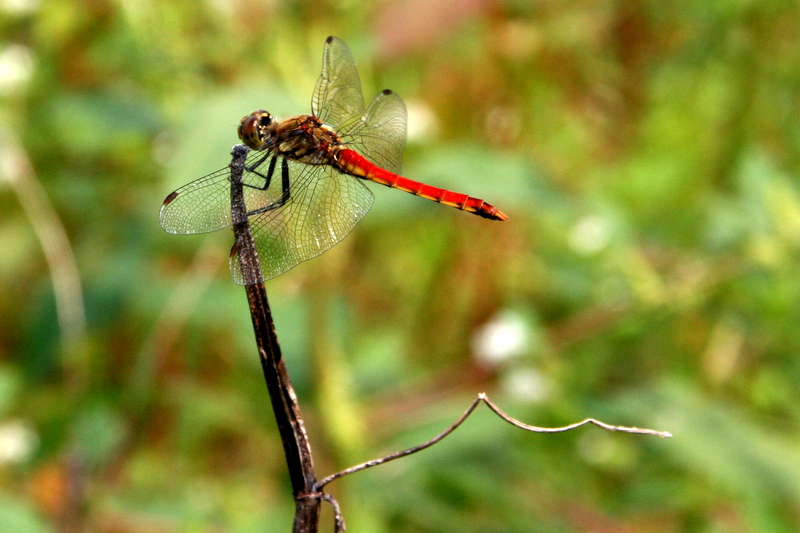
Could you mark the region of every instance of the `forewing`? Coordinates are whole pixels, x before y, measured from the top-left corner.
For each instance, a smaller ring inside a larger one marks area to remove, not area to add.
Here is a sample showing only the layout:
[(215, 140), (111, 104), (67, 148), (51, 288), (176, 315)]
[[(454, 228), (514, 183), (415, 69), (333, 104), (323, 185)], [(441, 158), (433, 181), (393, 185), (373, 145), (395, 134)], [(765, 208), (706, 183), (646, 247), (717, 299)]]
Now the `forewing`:
[(400, 174), (402, 165), (402, 155), (405, 145), (407, 133), (407, 111), (405, 105), (399, 96), (391, 91), (385, 90), (375, 97), (359, 120), (348, 125), (341, 129), (339, 133), (347, 144), (373, 163), (393, 173)]
[(169, 195), (164, 201), (159, 213), (159, 223), (166, 232), (174, 234), (192, 234), (205, 233), (218, 230), (231, 224), (230, 207), (230, 168), (224, 168), (181, 187)]
[(353, 57), (349, 49), (343, 41), (331, 36), (326, 41), (323, 54), (322, 70), (314, 90), (311, 103), (312, 113), (329, 126), (336, 128), (362, 115), (365, 105), (361, 88), (360, 80)]
[[(176, 190), (166, 198), (160, 210), (159, 219), (162, 228), (170, 234), (198, 234), (216, 231), (231, 225), (230, 182), (230, 168), (226, 167), (194, 181)], [(247, 186), (243, 187), (246, 206), (249, 212), (269, 206), (278, 200), (282, 194), (279, 171), (268, 188), (264, 188), (272, 155), (261, 152), (253, 152), (247, 157), (243, 181)]]
[[(369, 210), (373, 201), (373, 195), (361, 181), (351, 176), (340, 173), (329, 166), (313, 166), (287, 160), (290, 176), (290, 195), (284, 204), (278, 208), (255, 215), (250, 218), (251, 231), (256, 244), (264, 280), (268, 280), (285, 272), (303, 261), (316, 257), (344, 239)], [(239, 284), (244, 284), (238, 254), (233, 253), (230, 260), (230, 268), (233, 279)]]

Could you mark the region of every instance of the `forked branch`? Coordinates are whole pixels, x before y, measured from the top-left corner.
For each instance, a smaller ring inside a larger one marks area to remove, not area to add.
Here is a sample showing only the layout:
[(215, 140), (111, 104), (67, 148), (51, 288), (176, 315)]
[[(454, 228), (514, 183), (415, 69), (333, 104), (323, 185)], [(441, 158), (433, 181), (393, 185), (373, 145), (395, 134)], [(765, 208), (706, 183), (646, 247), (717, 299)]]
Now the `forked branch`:
[(332, 496), (322, 491), (323, 487), (335, 479), (421, 451), (439, 442), (458, 428), (482, 401), (494, 412), (504, 420), (518, 428), (537, 433), (554, 433), (567, 431), (586, 424), (593, 424), (605, 430), (670, 437), (669, 433), (646, 429), (610, 425), (591, 418), (571, 425), (557, 428), (546, 428), (527, 425), (509, 416), (496, 406), (484, 393), (480, 393), (460, 418), (442, 433), (422, 444), (349, 468), (316, 482), (311, 452), (296, 397), (283, 361), (260, 270), (259, 260), (250, 230), (242, 187), (244, 164), (248, 149), (238, 144), (232, 152), (231, 173), (231, 214), (236, 241), (233, 257), (238, 254), (239, 267), (246, 287), (253, 325), (265, 379), (279, 430), (281, 434), (296, 506), (293, 533), (317, 533), (321, 501), (328, 501), (333, 507), (336, 533), (344, 531), (345, 525), (339, 505)]
[(495, 413), (505, 421), (523, 430), (539, 433), (556, 433), (568, 431), (587, 424), (592, 424), (600, 428), (610, 431), (651, 435), (667, 438), (672, 437), (671, 433), (642, 428), (620, 426), (607, 424), (598, 420), (591, 418), (566, 426), (554, 428), (539, 427), (525, 424), (508, 415), (493, 403), (485, 393), (480, 393), (458, 420), (437, 436), (419, 445), (360, 464), (334, 474), (319, 481), (316, 486), (317, 491), (327, 484), (341, 477), (403, 457), (419, 452), (437, 443), (442, 440), (454, 431), (465, 421), (478, 405), (482, 401)]

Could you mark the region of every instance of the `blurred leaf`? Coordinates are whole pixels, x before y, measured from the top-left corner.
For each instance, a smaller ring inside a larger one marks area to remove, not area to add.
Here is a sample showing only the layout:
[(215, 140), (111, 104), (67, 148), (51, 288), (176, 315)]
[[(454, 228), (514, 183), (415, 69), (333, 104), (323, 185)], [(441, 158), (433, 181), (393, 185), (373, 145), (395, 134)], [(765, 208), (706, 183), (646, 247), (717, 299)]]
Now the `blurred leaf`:
[(30, 505), (22, 500), (8, 496), (2, 496), (0, 499), (0, 526), (5, 531), (17, 533), (46, 533), (56, 531), (47, 526), (40, 516), (36, 513)]
[[(61, 518), (37, 516), (29, 493), (41, 471), (61, 472), (74, 457), (82, 468), (60, 480), (89, 490), (58, 494), (86, 531), (285, 531), (293, 505), (243, 294), (224, 271), (232, 233), (185, 237), (163, 234), (156, 215), (165, 196), (179, 186), (228, 165), (240, 118), (258, 108), (285, 117), (308, 112), (326, 35), (338, 35), (351, 46), (368, 99), (385, 86), (397, 90), (408, 104), (413, 131), (404, 156), (404, 176), (484, 199), (511, 216), (497, 224), (375, 185), (375, 208), (339, 247), (267, 283), (283, 354), (301, 403), (320, 475), (430, 437), (452, 421), (479, 390), (503, 396), (503, 407), (531, 424), (560, 425), (587, 417), (674, 431), (670, 441), (598, 433), (596, 428), (549, 436), (521, 434), (484, 412), (430, 451), (339, 481), (332, 489), (358, 531), (648, 531), (798, 531), (797, 442), (800, 335), (800, 58), (797, 48), (800, 13), (793, 2), (575, 3), (512, 1), (495, 10), (485, 1), (455, 13), (456, 2), (366, 3), (132, 2), (5, 2), (0, 24), (0, 112), (19, 137), (64, 227), (78, 266), (88, 318), (88, 341), (63, 352), (49, 273), (31, 223), (9, 192), (2, 196), (0, 291), (0, 414), (36, 429), (40, 443), (32, 461), (3, 465), (0, 489), (17, 496), (0, 503), (0, 518), (55, 525)], [(492, 365), (479, 360), (474, 337), (509, 310), (521, 312), (537, 337), (516, 358)], [(422, 21), (424, 32), (404, 27), (393, 13)]]
[(120, 446), (126, 441), (128, 429), (124, 421), (109, 405), (96, 404), (83, 411), (75, 422), (74, 433), (75, 445), (78, 449), (82, 460), (91, 468), (100, 468), (113, 459), (115, 454), (119, 452)]
[(7, 364), (0, 366), (0, 418), (6, 417), (11, 409), (13, 409), (17, 402), (19, 393), (22, 391), (22, 380), (16, 368)]

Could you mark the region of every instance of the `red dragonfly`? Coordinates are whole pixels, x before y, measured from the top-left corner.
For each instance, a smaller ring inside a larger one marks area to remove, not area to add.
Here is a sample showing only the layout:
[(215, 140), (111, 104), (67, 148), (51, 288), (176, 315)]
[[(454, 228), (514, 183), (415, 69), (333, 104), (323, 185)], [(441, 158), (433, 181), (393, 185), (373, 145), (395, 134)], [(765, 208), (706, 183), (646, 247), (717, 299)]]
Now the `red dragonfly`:
[[(372, 206), (374, 196), (361, 180), (369, 180), (494, 220), (507, 220), (506, 214), (482, 200), (417, 182), (399, 175), (406, 135), (407, 113), (401, 98), (390, 90), (383, 90), (366, 108), (354, 59), (345, 42), (329, 36), (324, 47), (322, 71), (312, 95), (311, 114), (295, 116), (280, 122), (262, 109), (243, 118), (238, 129), (239, 137), (253, 152), (247, 156), (243, 180), (245, 201), (251, 229), (260, 260), (264, 281), (279, 275), (300, 263), (321, 254), (346, 237)], [(164, 200), (159, 217), (163, 230), (175, 234), (197, 234), (215, 231), (231, 225), (230, 168), (224, 168), (177, 189)], [(244, 284), (237, 254), (238, 246), (234, 245), (230, 262), (231, 274), (237, 283)]]

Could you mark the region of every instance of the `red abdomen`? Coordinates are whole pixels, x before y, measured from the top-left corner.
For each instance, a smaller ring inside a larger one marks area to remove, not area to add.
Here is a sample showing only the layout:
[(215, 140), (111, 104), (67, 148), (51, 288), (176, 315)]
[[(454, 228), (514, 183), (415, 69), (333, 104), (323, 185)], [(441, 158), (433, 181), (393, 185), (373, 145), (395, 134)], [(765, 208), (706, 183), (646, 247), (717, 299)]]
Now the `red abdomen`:
[(481, 199), (435, 187), (403, 177), (385, 170), (375, 165), (353, 150), (344, 149), (338, 151), (335, 159), (342, 171), (355, 176), (370, 180), (383, 185), (394, 188), (472, 213), (485, 218), (496, 220), (508, 220), (507, 216), (496, 208)]

